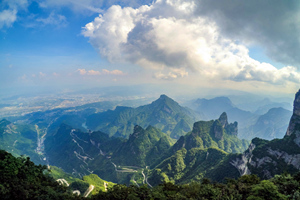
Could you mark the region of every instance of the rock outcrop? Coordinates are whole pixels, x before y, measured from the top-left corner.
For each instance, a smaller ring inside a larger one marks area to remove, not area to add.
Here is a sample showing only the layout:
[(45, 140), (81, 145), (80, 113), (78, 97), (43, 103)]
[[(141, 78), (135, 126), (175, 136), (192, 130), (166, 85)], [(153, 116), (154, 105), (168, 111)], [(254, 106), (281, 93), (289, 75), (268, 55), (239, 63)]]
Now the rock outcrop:
[(300, 134), (300, 90), (296, 93), (295, 97), (294, 104), (293, 114), (290, 121), (286, 134), (288, 136), (292, 135), (294, 132), (296, 135), (300, 135), (299, 132)]
[(286, 134), (284, 138), (269, 141), (258, 138), (254, 138), (251, 143), (247, 151), (230, 162), (240, 173), (240, 175), (250, 174), (255, 174), (262, 178), (270, 178), (277, 174), (282, 174), (283, 172), (294, 173), (299, 171), (300, 167), (300, 89), (295, 95), (293, 115), (292, 116)]

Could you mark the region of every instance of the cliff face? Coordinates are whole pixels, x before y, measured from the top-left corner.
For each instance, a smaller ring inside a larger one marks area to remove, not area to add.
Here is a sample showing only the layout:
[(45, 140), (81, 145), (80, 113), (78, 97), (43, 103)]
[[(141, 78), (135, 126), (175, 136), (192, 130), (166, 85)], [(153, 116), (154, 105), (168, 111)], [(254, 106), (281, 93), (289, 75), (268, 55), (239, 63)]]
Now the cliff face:
[(256, 174), (262, 178), (270, 178), (277, 174), (280, 174), (284, 172), (293, 173), (297, 172), (300, 168), (300, 89), (295, 95), (293, 115), (292, 116), (286, 134), (285, 138), (270, 141), (257, 138), (253, 139), (247, 151), (246, 151), (240, 156), (231, 161), (230, 164), (234, 166), (240, 173), (240, 175), (251, 174)]
[[(296, 93), (295, 97), (294, 104), (293, 114), (290, 121), (289, 126), (287, 130), (286, 135), (289, 136), (295, 133), (298, 139), (300, 131), (300, 90)], [(298, 145), (299, 147), (299, 142)]]

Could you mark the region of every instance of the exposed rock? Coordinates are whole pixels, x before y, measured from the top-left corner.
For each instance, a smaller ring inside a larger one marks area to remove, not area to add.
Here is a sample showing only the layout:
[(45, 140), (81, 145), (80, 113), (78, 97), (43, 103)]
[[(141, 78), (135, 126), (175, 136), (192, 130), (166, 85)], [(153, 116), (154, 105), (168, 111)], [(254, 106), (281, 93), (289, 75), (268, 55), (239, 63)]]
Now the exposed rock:
[(236, 158), (236, 160), (233, 160), (229, 163), (231, 164), (238, 170), (241, 176), (249, 174), (251, 174), (251, 172), (248, 167), (248, 163), (252, 163), (251, 158), (252, 160), (252, 153), (255, 148), (255, 146), (252, 142), (249, 146), (248, 150), (244, 152), (241, 156), (241, 158)]
[(298, 133), (300, 131), (299, 127), (300, 129), (300, 90), (296, 93), (295, 97), (294, 104), (293, 114), (290, 121), (289, 126), (287, 130), (286, 135), (290, 136), (292, 134), (296, 131), (295, 130), (296, 128)]
[(233, 122), (235, 123), (231, 123), (226, 126), (226, 128), (225, 128), (228, 134), (236, 136), (238, 135), (238, 122)]
[(300, 154), (297, 154), (291, 155), (285, 152), (278, 150), (273, 150), (270, 148), (269, 147), (268, 152), (269, 154), (275, 156), (276, 156), (277, 159), (281, 159), (280, 158), (284, 160), (287, 164), (289, 164), (293, 165), (296, 169), (300, 169)]
[(223, 139), (223, 134), (224, 136), (223, 129), (222, 125), (220, 125), (220, 122), (216, 121), (215, 122), (213, 126), (214, 135), (216, 139), (221, 140)]
[(228, 124), (228, 118), (226, 112), (224, 112), (220, 115), (219, 120), (223, 128), (225, 128)]

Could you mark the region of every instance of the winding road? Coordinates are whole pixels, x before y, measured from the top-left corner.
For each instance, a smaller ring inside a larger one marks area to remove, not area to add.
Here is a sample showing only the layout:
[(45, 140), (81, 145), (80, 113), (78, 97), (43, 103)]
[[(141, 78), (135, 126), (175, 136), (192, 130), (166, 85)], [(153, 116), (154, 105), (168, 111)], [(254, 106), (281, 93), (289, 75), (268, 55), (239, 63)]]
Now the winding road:
[(85, 197), (89, 197), (87, 196), (93, 191), (94, 187), (93, 185), (90, 185), (88, 189), (86, 191), (83, 196)]

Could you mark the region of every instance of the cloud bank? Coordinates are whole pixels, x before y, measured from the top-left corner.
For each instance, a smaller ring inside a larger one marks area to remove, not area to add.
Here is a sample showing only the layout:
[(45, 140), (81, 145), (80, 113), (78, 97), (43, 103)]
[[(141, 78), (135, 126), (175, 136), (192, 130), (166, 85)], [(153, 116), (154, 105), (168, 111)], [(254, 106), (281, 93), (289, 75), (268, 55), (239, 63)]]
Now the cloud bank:
[[(279, 69), (267, 63), (263, 63), (253, 59), (249, 55), (249, 51), (246, 45), (253, 44), (263, 45), (269, 55), (277, 56), (281, 47), (287, 52), (281, 52), (282, 59), (278, 56), (278, 60), (283, 60), (294, 55), (288, 55), (288, 50), (293, 51), (288, 45), (280, 45), (288, 36), (276, 41), (285, 31), (274, 30), (274, 34), (280, 34), (273, 37), (275, 43), (270, 45), (271, 39), (263, 41), (269, 34), (263, 24), (268, 24), (267, 18), (259, 26), (260, 20), (250, 21), (251, 16), (256, 16), (254, 7), (260, 7), (249, 2), (241, 5), (240, 1), (229, 1), (235, 5), (228, 5), (223, 1), (224, 10), (221, 5), (215, 6), (214, 1), (172, 0), (158, 0), (152, 4), (141, 6), (136, 8), (114, 5), (94, 19), (83, 28), (82, 34), (89, 38), (89, 42), (99, 51), (100, 55), (112, 62), (127, 62), (136, 64), (145, 68), (149, 68), (157, 70), (153, 77), (160, 79), (169, 80), (188, 76), (188, 71), (206, 78), (238, 81), (253, 81), (266, 82), (274, 84), (283, 84), (287, 82), (300, 83), (300, 75), (296, 67), (290, 66)], [(284, 16), (276, 17), (283, 27), (294, 24), (293, 17), (286, 17), (287, 22), (283, 21)], [(258, 10), (259, 18), (264, 17), (262, 13), (270, 17), (276, 12), (265, 6), (265, 10)], [(298, 36), (290, 40), (299, 40), (299, 34), (298, 27), (294, 27)], [(294, 58), (290, 65), (297, 63), (298, 58)], [(246, 8), (252, 13), (244, 14)], [(290, 7), (282, 8), (287, 11)]]
[(295, 65), (299, 66), (300, 62), (300, 56), (298, 55), (300, 50), (300, 2), (296, 0), (285, 1), (277, 0), (268, 0), (264, 1), (256, 0), (247, 1), (233, 0), (228, 1), (220, 0), (216, 0), (212, 1), (208, 0), (195, 1), (197, 8), (194, 14), (205, 18), (214, 20), (217, 24), (221, 33), (226, 36), (247, 44), (258, 45), (262, 47), (270, 58), (288, 65)]

